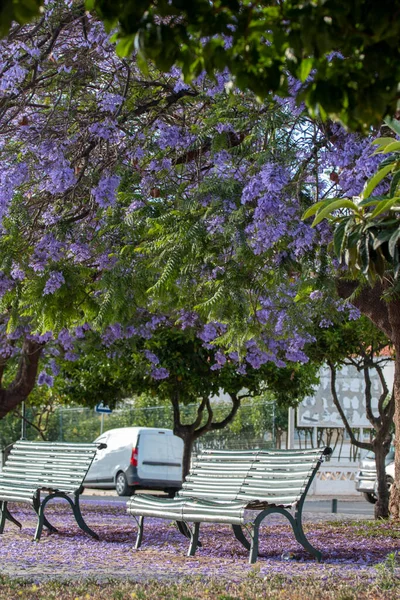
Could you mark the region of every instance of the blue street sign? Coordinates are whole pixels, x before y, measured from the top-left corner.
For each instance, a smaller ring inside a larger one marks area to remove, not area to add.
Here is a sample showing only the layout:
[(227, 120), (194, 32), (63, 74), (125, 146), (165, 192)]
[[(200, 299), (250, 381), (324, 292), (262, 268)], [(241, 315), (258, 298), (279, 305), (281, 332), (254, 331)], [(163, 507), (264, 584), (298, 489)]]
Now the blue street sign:
[(95, 406), (95, 412), (99, 413), (108, 414), (112, 413), (112, 409), (109, 406), (105, 405), (102, 402)]

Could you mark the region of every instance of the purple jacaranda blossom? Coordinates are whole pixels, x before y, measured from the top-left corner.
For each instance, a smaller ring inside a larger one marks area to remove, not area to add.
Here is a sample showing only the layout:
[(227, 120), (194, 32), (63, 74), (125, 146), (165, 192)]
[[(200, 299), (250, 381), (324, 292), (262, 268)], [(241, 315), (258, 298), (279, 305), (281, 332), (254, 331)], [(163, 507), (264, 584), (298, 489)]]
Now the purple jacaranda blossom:
[(222, 351), (218, 350), (215, 354), (215, 357), (216, 363), (211, 366), (211, 370), (217, 370), (221, 369), (225, 365), (227, 361), (227, 357), (225, 355)]
[(181, 329), (184, 330), (189, 327), (192, 327), (196, 325), (199, 319), (198, 313), (191, 311), (180, 310), (179, 313), (179, 319), (178, 319), (181, 325)]
[(255, 344), (252, 344), (247, 353), (245, 359), (254, 369), (258, 369), (264, 364), (270, 361), (272, 357), (266, 352), (257, 347)]
[(86, 324), (82, 326), (77, 326), (74, 330), (74, 335), (76, 338), (77, 339), (84, 339), (85, 335), (85, 332), (89, 330), (90, 328), (91, 327), (87, 324)]
[(145, 203), (141, 200), (134, 200), (130, 205), (127, 210), (128, 214), (140, 209), (141, 207), (142, 209), (145, 205)]
[(126, 327), (124, 334), (125, 339), (129, 339), (136, 335), (137, 335), (137, 331), (136, 327), (132, 326), (127, 326), (129, 327)]
[(5, 95), (14, 94), (18, 94), (18, 86), (22, 83), (26, 76), (28, 72), (27, 70), (17, 63), (14, 64), (3, 70), (2, 75), (0, 79), (0, 97), (4, 97)]
[(91, 250), (88, 244), (80, 242), (75, 242), (70, 245), (68, 251), (68, 256), (72, 257), (74, 262), (79, 264), (88, 260), (91, 258)]
[(153, 331), (160, 325), (166, 323), (167, 319), (168, 318), (164, 315), (153, 315), (147, 322), (145, 326), (149, 331)]
[(225, 69), (224, 72), (216, 74), (216, 84), (207, 88), (206, 93), (208, 97), (214, 97), (219, 94), (225, 92), (225, 87), (227, 83), (231, 80), (231, 76), (227, 69)]
[(50, 261), (51, 262), (59, 261), (64, 255), (65, 248), (64, 243), (56, 239), (53, 234), (45, 234), (38, 243), (37, 243), (29, 263), (35, 272), (43, 272)]
[(14, 284), (13, 280), (8, 277), (4, 272), (0, 271), (0, 297), (1, 297), (13, 288), (15, 284)]
[(12, 340), (17, 340), (21, 338), (26, 332), (24, 327), (20, 326), (19, 326), (14, 329), (14, 330), (7, 333), (7, 339), (11, 341)]
[(183, 129), (175, 125), (167, 124), (161, 121), (157, 121), (155, 127), (157, 130), (155, 140), (160, 149), (164, 150), (169, 147), (177, 149), (182, 148), (186, 148), (195, 141), (195, 136), (189, 133)]
[(91, 190), (92, 195), (99, 206), (103, 208), (114, 205), (116, 200), (116, 191), (118, 187), (120, 182), (120, 178), (116, 175), (106, 175), (101, 178), (97, 186)]
[(116, 140), (118, 136), (118, 131), (114, 122), (109, 119), (107, 119), (102, 122), (97, 122), (90, 126), (89, 131), (93, 137), (102, 139), (108, 141)]
[(302, 222), (297, 224), (292, 229), (290, 233), (292, 237), (292, 241), (288, 244), (288, 248), (292, 250), (295, 258), (300, 258), (303, 254), (307, 252), (313, 248), (316, 235), (316, 230), (312, 228), (306, 223)]
[(324, 328), (328, 328), (332, 326), (333, 324), (332, 320), (331, 320), (328, 318), (322, 318), (319, 323), (319, 327)]
[(0, 173), (0, 224), (7, 211), (14, 194), (14, 190), (28, 179), (29, 174), (26, 162), (17, 162), (7, 168), (4, 164)]
[(34, 150), (39, 162), (39, 167), (45, 176), (40, 185), (43, 190), (52, 193), (63, 193), (72, 187), (76, 181), (74, 171), (66, 157), (64, 156), (62, 144), (58, 144), (50, 140), (46, 140), (37, 146)]
[(17, 354), (19, 350), (16, 348), (11, 344), (4, 338), (0, 338), (0, 357), (4, 359), (8, 359)]
[(217, 327), (218, 327), (218, 324), (214, 323), (209, 323), (205, 325), (204, 326), (201, 331), (197, 333), (197, 337), (198, 337), (203, 341), (207, 343), (212, 341), (216, 339), (219, 335)]
[(225, 222), (225, 218), (223, 216), (219, 215), (215, 215), (209, 219), (206, 223), (206, 227), (207, 231), (210, 235), (213, 235), (217, 233), (223, 233), (224, 229)]
[(46, 371), (41, 371), (38, 377), (37, 382), (39, 386), (46, 385), (49, 387), (53, 387), (54, 381), (54, 377), (46, 373)]
[(59, 366), (56, 362), (54, 358), (49, 361), (49, 365), (52, 372), (53, 376), (55, 376), (59, 375), (60, 371), (60, 367)]
[(49, 207), (47, 210), (42, 213), (41, 218), (43, 222), (46, 226), (50, 226), (56, 224), (61, 218), (61, 216), (56, 213), (54, 209), (54, 207)]
[(153, 365), (157, 365), (160, 362), (158, 357), (152, 352), (148, 350), (144, 350), (144, 354), (147, 360), (149, 360)]
[(361, 317), (361, 313), (359, 309), (353, 305), (349, 303), (348, 308), (348, 316), (349, 320), (356, 320), (360, 318)]
[(120, 323), (114, 323), (108, 327), (105, 331), (102, 336), (102, 343), (108, 347), (113, 343), (118, 340), (124, 339), (124, 332), (122, 327)]
[(160, 367), (158, 368), (154, 368), (151, 372), (151, 377), (156, 380), (160, 380), (165, 379), (169, 377), (169, 372), (166, 368)]
[(40, 344), (46, 344), (53, 339), (53, 333), (52, 331), (48, 331), (42, 334), (27, 334), (27, 338), (32, 340)]
[[(276, 202), (276, 198), (287, 184), (289, 180), (289, 174), (285, 167), (271, 163), (267, 163), (260, 171), (258, 174), (252, 177), (244, 188), (242, 194), (242, 203), (254, 202), (262, 192), (267, 202), (272, 203)], [(266, 210), (270, 210), (272, 208), (273, 204), (266, 205)]]
[(120, 106), (124, 100), (124, 97), (121, 95), (108, 92), (102, 92), (98, 94), (98, 105), (103, 112), (114, 113)]
[(59, 333), (57, 339), (58, 343), (62, 346), (63, 349), (67, 351), (70, 350), (70, 351), (74, 349), (74, 339), (70, 332), (65, 328), (63, 328)]
[(181, 142), (181, 131), (179, 127), (174, 125), (168, 125), (161, 122), (158, 125), (157, 143), (160, 149), (165, 149), (168, 147), (176, 148)]
[(97, 268), (101, 271), (110, 270), (114, 267), (117, 262), (117, 258), (116, 256), (112, 256), (109, 252), (104, 252), (96, 257), (96, 262)]
[(320, 290), (314, 290), (309, 294), (309, 298), (312, 300), (317, 300), (322, 299), (324, 295), (322, 291)]
[(57, 271), (52, 271), (49, 275), (43, 290), (43, 295), (52, 294), (58, 289), (65, 283), (65, 279), (62, 273)]

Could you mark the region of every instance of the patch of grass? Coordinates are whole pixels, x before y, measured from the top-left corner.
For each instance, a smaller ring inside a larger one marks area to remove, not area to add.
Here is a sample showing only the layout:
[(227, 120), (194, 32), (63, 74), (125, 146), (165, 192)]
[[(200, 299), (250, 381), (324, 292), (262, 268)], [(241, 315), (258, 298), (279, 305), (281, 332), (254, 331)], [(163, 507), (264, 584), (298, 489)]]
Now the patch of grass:
[(400, 527), (397, 522), (389, 520), (374, 520), (368, 521), (365, 520), (361, 521), (333, 522), (328, 522), (323, 525), (328, 526), (329, 528), (337, 531), (351, 530), (352, 535), (372, 538), (379, 537), (385, 537), (393, 539), (400, 539)]
[(81, 581), (36, 583), (0, 577), (0, 599), (15, 600), (166, 600), (258, 600), (262, 598), (266, 600), (302, 600), (311, 596), (315, 600), (375, 600), (400, 599), (400, 592), (397, 579), (394, 573), (397, 563), (389, 557), (383, 567), (378, 571), (376, 584), (360, 576), (353, 577), (351, 581), (341, 581), (333, 574), (322, 577), (296, 577), (281, 575), (270, 577), (252, 577), (241, 583), (222, 581), (215, 578), (201, 580), (194, 578), (186, 577), (178, 581), (170, 582), (151, 580), (145, 583), (123, 580), (115, 580), (104, 583), (87, 580)]
[(384, 590), (388, 590), (391, 589), (399, 584), (400, 580), (399, 574), (398, 574), (400, 563), (399, 555), (395, 552), (391, 552), (386, 558), (383, 562), (375, 566), (377, 573), (377, 583), (380, 588)]

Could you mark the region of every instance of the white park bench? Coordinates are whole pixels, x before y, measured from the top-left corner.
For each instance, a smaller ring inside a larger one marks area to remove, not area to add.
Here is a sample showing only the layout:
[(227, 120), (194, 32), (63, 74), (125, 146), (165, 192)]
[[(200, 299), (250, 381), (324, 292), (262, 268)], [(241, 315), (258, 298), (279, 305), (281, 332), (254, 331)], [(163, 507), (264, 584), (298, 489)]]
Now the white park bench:
[[(26, 503), (32, 506), (38, 517), (34, 540), (39, 540), (44, 526), (52, 532), (57, 532), (56, 528), (50, 524), (44, 514), (46, 503), (55, 498), (64, 498), (71, 506), (78, 525), (85, 532), (98, 539), (98, 535), (89, 528), (82, 517), (79, 504), (79, 496), (83, 490), (83, 481), (96, 453), (97, 449), (105, 446), (96, 444), (32, 442), (28, 441), (18, 441), (14, 445), (0, 474), (0, 534), (3, 533), (6, 519), (23, 528), (10, 512), (9, 503)], [(41, 498), (42, 493), (46, 494)]]
[[(332, 449), (324, 448), (302, 450), (240, 451), (220, 451), (206, 450), (200, 453), (194, 461), (182, 488), (175, 498), (169, 499), (144, 494), (132, 496), (127, 503), (127, 510), (138, 522), (138, 533), (136, 541), (136, 548), (141, 547), (145, 517), (157, 517), (176, 521), (178, 528), (182, 534), (191, 539), (188, 556), (194, 555), (199, 542), (199, 528), (201, 522), (223, 523), (230, 524), (236, 537), (250, 553), (249, 562), (254, 564), (258, 555), (259, 527), (264, 518), (273, 513), (283, 514), (290, 522), (296, 539), (304, 548), (320, 561), (323, 555), (307, 541), (302, 525), (302, 511), (307, 492), (322, 462), (331, 455)], [(253, 511), (254, 523), (245, 520), (245, 511)], [(247, 530), (250, 540), (245, 536), (243, 529)]]

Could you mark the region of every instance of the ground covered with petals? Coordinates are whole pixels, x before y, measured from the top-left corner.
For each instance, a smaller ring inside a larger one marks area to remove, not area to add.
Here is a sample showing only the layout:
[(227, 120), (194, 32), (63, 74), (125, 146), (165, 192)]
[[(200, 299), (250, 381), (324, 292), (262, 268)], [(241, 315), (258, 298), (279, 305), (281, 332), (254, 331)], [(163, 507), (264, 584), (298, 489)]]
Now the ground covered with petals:
[(35, 515), (28, 506), (20, 506), (12, 512), (23, 525), (22, 532), (8, 522), (0, 541), (0, 598), (58, 598), (62, 600), (76, 598), (123, 599), (127, 598), (150, 599), (163, 598), (228, 600), (232, 598), (284, 598), (303, 599), (307, 588), (307, 597), (319, 598), (360, 599), (400, 598), (400, 565), (396, 556), (400, 549), (400, 524), (393, 522), (345, 521), (323, 522), (305, 514), (306, 531), (309, 541), (324, 554), (323, 562), (319, 564), (298, 545), (287, 522), (278, 516), (267, 521), (261, 532), (259, 559), (255, 565), (248, 565), (248, 553), (235, 539), (228, 526), (207, 524), (201, 527), (202, 546), (193, 557), (186, 557), (188, 543), (171, 522), (147, 518), (142, 548), (138, 550), (133, 549), (136, 533), (135, 521), (125, 513), (125, 505), (102, 500), (95, 503), (82, 501), (82, 512), (88, 525), (100, 535), (100, 541), (94, 540), (78, 529), (68, 505), (62, 502), (50, 503), (45, 511), (49, 521), (59, 529), (59, 533), (43, 536), (39, 543), (32, 542), (35, 526)]

